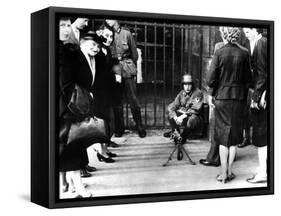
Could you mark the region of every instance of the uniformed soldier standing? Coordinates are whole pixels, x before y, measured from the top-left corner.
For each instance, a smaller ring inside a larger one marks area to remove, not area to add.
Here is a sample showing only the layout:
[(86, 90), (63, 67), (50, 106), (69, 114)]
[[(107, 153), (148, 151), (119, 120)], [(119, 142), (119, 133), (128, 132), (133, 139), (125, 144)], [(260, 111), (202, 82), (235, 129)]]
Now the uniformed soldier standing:
[[(115, 32), (114, 36), (114, 40), (111, 49), (111, 53), (113, 58), (119, 63), (120, 69), (115, 71), (116, 82), (120, 84), (122, 94), (127, 100), (130, 106), (134, 121), (135, 121), (137, 130), (140, 137), (146, 137), (146, 132), (142, 124), (141, 118), (141, 114), (140, 105), (137, 98), (136, 93), (136, 77), (137, 71), (136, 64), (138, 57), (136, 46), (134, 39), (129, 29), (120, 26), (117, 20), (106, 20), (106, 23), (113, 28)], [(124, 131), (123, 105), (121, 97), (114, 108), (115, 120), (115, 136), (120, 137), (123, 135)]]

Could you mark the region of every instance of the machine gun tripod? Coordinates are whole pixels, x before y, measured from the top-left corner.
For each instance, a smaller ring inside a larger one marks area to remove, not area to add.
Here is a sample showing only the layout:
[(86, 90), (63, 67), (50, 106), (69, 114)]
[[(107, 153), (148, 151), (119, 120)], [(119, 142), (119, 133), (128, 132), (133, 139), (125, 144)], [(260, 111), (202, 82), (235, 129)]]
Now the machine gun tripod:
[(177, 150), (177, 158), (178, 160), (182, 160), (183, 158), (183, 154), (187, 155), (186, 156), (186, 157), (192, 165), (195, 165), (196, 163), (192, 161), (192, 160), (187, 152), (183, 146), (182, 142), (182, 138), (178, 131), (176, 131), (171, 135), (171, 139), (174, 140), (175, 144), (175, 146), (171, 153), (170, 154), (167, 161), (163, 165), (163, 166), (167, 166), (170, 160), (172, 160), (173, 155)]

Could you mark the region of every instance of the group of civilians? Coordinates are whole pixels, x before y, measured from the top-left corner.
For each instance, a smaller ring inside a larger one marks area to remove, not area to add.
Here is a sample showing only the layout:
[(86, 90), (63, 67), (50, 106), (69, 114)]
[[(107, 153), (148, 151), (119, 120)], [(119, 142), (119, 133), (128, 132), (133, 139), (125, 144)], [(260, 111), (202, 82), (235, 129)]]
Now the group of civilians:
[[(257, 147), (258, 151), (259, 165), (258, 172), (254, 175), (246, 180), (250, 183), (254, 184), (267, 182), (267, 115), (266, 102), (268, 97), (267, 88), (267, 40), (263, 33), (263, 29), (251, 28), (243, 28), (244, 33), (248, 40), (244, 47), (239, 43), (241, 35), (240, 29), (235, 27), (220, 27), (222, 42), (216, 43), (214, 53), (208, 73), (207, 78), (207, 83), (209, 90), (208, 102), (213, 120), (210, 124), (210, 128), (214, 130), (211, 137), (211, 146), (206, 159), (200, 159), (200, 163), (205, 166), (221, 166), (221, 170), (215, 179), (223, 183), (231, 182), (236, 176), (233, 171), (233, 164), (235, 160), (237, 146), (242, 148), (252, 144)], [(195, 129), (202, 125), (202, 111), (203, 95), (201, 91), (195, 87), (191, 75), (185, 74), (182, 78), (182, 84), (183, 88), (176, 97), (174, 101), (168, 106), (168, 119), (172, 130), (164, 133), (164, 137), (180, 138), (183, 145), (188, 135)], [(178, 154), (178, 159), (181, 159), (180, 154)], [(179, 127), (183, 127), (182, 132)], [(252, 126), (252, 134), (250, 129)]]
[[(72, 22), (71, 17), (61, 17), (59, 21), (59, 66), (60, 106), (59, 110), (60, 116), (60, 161), (59, 166), (61, 183), (63, 192), (70, 190), (77, 193), (77, 197), (92, 197), (91, 193), (84, 188), (81, 177), (90, 177), (92, 172), (96, 171), (95, 167), (89, 165), (87, 148), (92, 148), (96, 151), (98, 160), (102, 162), (111, 163), (115, 162), (114, 158), (118, 155), (109, 150), (109, 147), (118, 147), (118, 144), (112, 141), (111, 138), (114, 132), (115, 137), (120, 137), (124, 134), (123, 103), (123, 97), (125, 97), (130, 105), (131, 110), (138, 134), (142, 138), (146, 136), (146, 132), (142, 124), (140, 105), (136, 96), (136, 76), (137, 72), (136, 65), (138, 54), (135, 42), (129, 30), (120, 26), (117, 20), (105, 20), (103, 24), (93, 31), (88, 31), (84, 35), (82, 30), (88, 25), (89, 18), (78, 18)], [(106, 132), (109, 138), (101, 140), (97, 139), (90, 142), (77, 144), (69, 143), (68, 136), (71, 125), (80, 121), (82, 119), (69, 108), (69, 104), (73, 97), (74, 91), (77, 91), (76, 86), (89, 93), (91, 100), (91, 107), (89, 117), (96, 117), (103, 120), (106, 124)]]
[[(59, 21), (59, 46), (60, 106), (59, 110), (60, 118), (60, 159), (59, 166), (61, 183), (63, 192), (70, 190), (77, 193), (77, 197), (90, 197), (94, 195), (85, 189), (81, 177), (88, 177), (97, 169), (89, 165), (87, 148), (93, 148), (99, 161), (109, 163), (115, 162), (114, 158), (118, 155), (110, 151), (110, 147), (118, 147), (118, 144), (110, 140), (113, 134), (117, 137), (121, 137), (124, 133), (123, 104), (123, 96), (129, 103), (138, 134), (142, 138), (147, 135), (142, 123), (140, 106), (136, 94), (136, 82), (138, 53), (136, 48), (136, 44), (129, 29), (120, 26), (117, 20), (105, 20), (103, 24), (94, 30), (82, 35), (81, 31), (88, 25), (89, 18), (77, 18), (74, 22), (68, 17), (61, 17)], [(250, 43), (247, 49), (238, 43), (241, 35), (240, 29), (235, 27), (221, 27), (220, 31), (223, 42), (216, 44), (214, 54), (208, 74), (207, 84), (210, 88), (209, 104), (214, 113), (214, 134), (209, 153), (206, 159), (201, 159), (200, 163), (206, 166), (221, 166), (221, 171), (216, 178), (219, 182), (227, 183), (236, 177), (232, 169), (235, 158), (237, 145), (244, 147), (251, 143), (258, 147), (259, 165), (258, 173), (246, 181), (250, 183), (261, 183), (267, 181), (267, 121), (266, 100), (268, 96), (266, 92), (267, 86), (267, 40), (262, 35), (262, 30), (255, 28), (243, 28), (244, 32)], [(200, 89), (196, 89), (191, 74), (185, 74), (182, 78), (183, 89), (168, 107), (168, 117), (172, 130), (164, 134), (165, 137), (181, 136), (183, 145), (189, 132), (204, 122), (201, 115), (204, 95)], [(80, 120), (71, 111), (67, 105), (71, 99), (76, 84), (88, 91), (93, 99), (90, 116), (97, 117), (104, 120), (107, 124), (108, 139), (80, 145), (70, 145), (67, 141), (67, 136), (71, 124)], [(251, 119), (250, 123), (245, 124), (245, 119)], [(249, 130), (251, 125), (253, 129), (251, 137)], [(184, 131), (180, 130), (180, 126), (184, 126)]]

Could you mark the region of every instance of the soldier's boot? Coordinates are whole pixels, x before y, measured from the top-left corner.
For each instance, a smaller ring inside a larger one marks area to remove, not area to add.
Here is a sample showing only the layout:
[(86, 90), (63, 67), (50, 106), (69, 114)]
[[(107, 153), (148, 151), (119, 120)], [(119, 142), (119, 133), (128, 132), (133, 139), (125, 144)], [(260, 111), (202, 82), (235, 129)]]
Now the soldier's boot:
[(135, 110), (132, 112), (134, 120), (136, 124), (136, 128), (138, 132), (139, 137), (143, 138), (146, 137), (146, 132), (142, 124), (141, 115), (141, 114), (140, 110)]

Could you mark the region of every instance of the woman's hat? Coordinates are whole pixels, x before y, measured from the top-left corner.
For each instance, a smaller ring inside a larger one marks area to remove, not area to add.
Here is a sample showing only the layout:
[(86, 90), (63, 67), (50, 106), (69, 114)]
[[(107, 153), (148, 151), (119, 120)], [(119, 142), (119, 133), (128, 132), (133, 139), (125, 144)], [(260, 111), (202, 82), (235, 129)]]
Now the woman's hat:
[(100, 44), (103, 44), (101, 43), (106, 42), (106, 39), (103, 37), (98, 36), (94, 31), (90, 31), (86, 33), (82, 38), (84, 40), (92, 40)]

